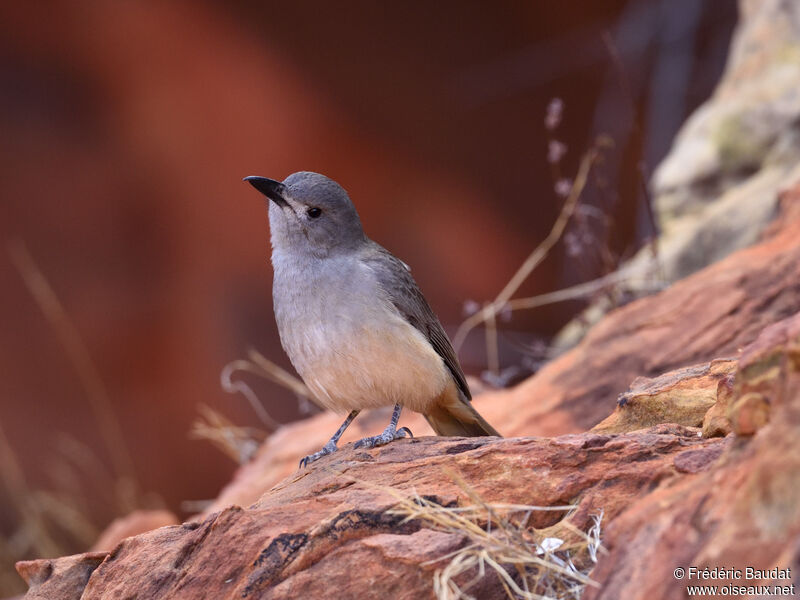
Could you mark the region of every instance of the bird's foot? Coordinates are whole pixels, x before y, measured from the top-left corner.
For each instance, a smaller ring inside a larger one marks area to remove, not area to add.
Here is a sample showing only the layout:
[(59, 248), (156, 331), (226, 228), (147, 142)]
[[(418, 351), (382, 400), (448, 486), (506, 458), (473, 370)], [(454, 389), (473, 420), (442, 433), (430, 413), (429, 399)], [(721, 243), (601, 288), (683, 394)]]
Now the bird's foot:
[(408, 437), (414, 438), (412, 433), (408, 427), (403, 427), (396, 430), (391, 426), (386, 428), (382, 434), (364, 438), (354, 443), (354, 448), (373, 448), (379, 446), (385, 445), (397, 439)]
[(333, 441), (329, 441), (321, 450), (317, 452), (307, 456), (301, 459), (299, 464), (299, 468), (304, 468), (313, 462), (325, 456), (333, 453), (338, 449), (337, 445)]

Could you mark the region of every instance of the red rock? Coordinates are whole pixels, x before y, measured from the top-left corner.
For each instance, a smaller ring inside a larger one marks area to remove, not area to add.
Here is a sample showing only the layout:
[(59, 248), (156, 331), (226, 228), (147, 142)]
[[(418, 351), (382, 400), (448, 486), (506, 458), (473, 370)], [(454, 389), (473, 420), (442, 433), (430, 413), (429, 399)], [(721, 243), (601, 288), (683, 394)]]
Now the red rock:
[(705, 448), (684, 451), (675, 457), (674, 464), (676, 470), (682, 473), (696, 473), (707, 469), (715, 461), (721, 456), (724, 446), (718, 445)]
[[(783, 197), (784, 214), (767, 239), (694, 275), (659, 294), (632, 303), (606, 316), (579, 345), (515, 389), (484, 394), (475, 404), (506, 435), (551, 435), (557, 437), (466, 440), (421, 438), (370, 451), (357, 451), (350, 446), (303, 471), (295, 469), (298, 459), (323, 444), (341, 419), (328, 414), (278, 431), (218, 499), (212, 512), (191, 523), (164, 527), (122, 539), (111, 552), (19, 563), (18, 569), (30, 586), (27, 598), (68, 600), (74, 598), (409, 597), (430, 597), (435, 560), (464, 543), (461, 536), (389, 512), (396, 499), (385, 490), (430, 495), (443, 505), (462, 505), (470, 501), (447, 472), (456, 472), (486, 501), (578, 506), (568, 522), (585, 530), (598, 510), (605, 512), (607, 555), (602, 555), (594, 574), (601, 587), (587, 591), (586, 598), (668, 598), (684, 595), (686, 582), (673, 578), (675, 566), (800, 567), (800, 456), (796, 443), (800, 429), (800, 316), (766, 327), (800, 310), (800, 189)], [(146, 95), (154, 70), (140, 61), (135, 45), (115, 45), (138, 71), (125, 70), (109, 98), (128, 107), (120, 135), (135, 148), (158, 148), (171, 173), (194, 174), (203, 160), (186, 160), (185, 149), (144, 139), (165, 140), (164, 131), (139, 128), (148, 111), (161, 105)], [(184, 351), (199, 344), (181, 344), (151, 356), (113, 335), (107, 341), (111, 364), (127, 366), (126, 353), (149, 357), (161, 372), (177, 373), (197, 387), (171, 396), (192, 399), (210, 389), (197, 376), (197, 357)], [(53, 37), (37, 56), (50, 56), (74, 44), (82, 49), (79, 63), (119, 74), (118, 61), (94, 51), (92, 41), (113, 39), (115, 31), (69, 11), (60, 11), (87, 34), (68, 44)], [(724, 439), (702, 437), (699, 429), (664, 423), (640, 431), (614, 434), (578, 433), (604, 419), (634, 377), (657, 377), (639, 383), (632, 397), (642, 413), (618, 411), (607, 430), (620, 431), (658, 421), (702, 422), (708, 437), (734, 432)], [(147, 312), (140, 322), (157, 329), (169, 323), (164, 339), (198, 340), (195, 325), (209, 311), (177, 302), (155, 319)], [(196, 252), (185, 252), (159, 275), (143, 269), (145, 279), (168, 278), (175, 290), (203, 290)], [(191, 123), (173, 110), (188, 81), (194, 91), (206, 91), (206, 79), (196, 77), (180, 81), (165, 79), (161, 88), (168, 110), (160, 116), (191, 134)], [(84, 180), (81, 194), (98, 205), (126, 179), (95, 182), (97, 169), (65, 170)], [(742, 353), (735, 374), (679, 369), (732, 354), (764, 333)], [(239, 60), (240, 52), (231, 52), (218, 61), (198, 61), (225, 75), (237, 64), (235, 75), (278, 64)], [(83, 308), (77, 319), (106, 338), (110, 331), (91, 304), (72, 301)], [(563, 512), (533, 513), (532, 525), (552, 531), (566, 530)], [(379, 412), (358, 421), (346, 440), (381, 430), (386, 420)], [(220, 210), (197, 213), (189, 223), (197, 230), (220, 223)], [(37, 40), (44, 20), (32, 17), (20, 33)], [(211, 189), (197, 180), (180, 200), (190, 207), (196, 194)], [(498, 597), (503, 591), (488, 578), (477, 596)], [(315, 102), (294, 84), (284, 101)], [(181, 31), (203, 33), (211, 12)], [(427, 431), (418, 415), (404, 420), (419, 436)], [(130, 523), (99, 544), (105, 545), (136, 530)], [(273, 90), (261, 80), (252, 99), (269, 97)], [(202, 240), (202, 256), (212, 259), (215, 246), (203, 235)], [(679, 390), (693, 401), (688, 409), (667, 392)], [(96, 164), (99, 156), (89, 152), (70, 165)], [(164, 36), (162, 48), (183, 48), (174, 36)], [(317, 127), (306, 127), (299, 139), (318, 139)], [(152, 31), (146, 20), (135, 21), (139, 37)], [(329, 139), (342, 140), (338, 127), (322, 127)], [(187, 211), (176, 210), (166, 218), (183, 224)], [(235, 153), (229, 154), (224, 168), (242, 167)], [(235, 28), (223, 30), (233, 45), (241, 41)], [(204, 228), (236, 238), (233, 227)], [(214, 144), (193, 144), (198, 158)], [(128, 223), (128, 214), (121, 208), (114, 222)], [(126, 286), (114, 285), (115, 295), (126, 296)], [(129, 162), (123, 154), (105, 165)], [(127, 336), (138, 341), (138, 327), (132, 327)], [(184, 273), (180, 282), (167, 277), (172, 272)], [(195, 248), (179, 238), (175, 248)], [(217, 323), (219, 340), (229, 327)], [(51, 27), (59, 21), (46, 10)], [(61, 203), (61, 210), (75, 211), (69, 203)], [(58, 210), (48, 217), (58, 223)]]
[(730, 409), (729, 413), (731, 419), (734, 432), (738, 435), (752, 435), (768, 423), (770, 408), (769, 402), (766, 397), (756, 392), (750, 392), (738, 398)]
[(92, 552), (60, 558), (17, 562), (16, 567), (18, 572), (30, 588), (24, 597), (28, 600), (78, 600), (92, 573), (107, 556), (106, 552)]
[(733, 373), (737, 364), (736, 360), (726, 359), (676, 370), (652, 379), (638, 377), (631, 385), (631, 389), (620, 396), (614, 412), (591, 430), (597, 433), (618, 433), (640, 429), (660, 423), (669, 422), (696, 427), (701, 426), (709, 409), (717, 403), (719, 382)]
[(703, 433), (704, 437), (724, 436), (732, 431), (731, 425), (728, 415), (729, 406), (734, 395), (735, 376), (731, 374), (719, 380), (717, 387), (716, 397), (717, 399), (714, 405), (709, 409), (704, 418), (703, 423)]
[[(455, 473), (485, 502), (533, 504), (543, 506), (576, 505), (566, 520), (566, 511), (532, 512), (529, 524), (543, 534), (565, 537), (576, 527), (586, 531), (597, 513), (604, 513), (603, 544), (607, 547), (592, 575), (600, 587), (586, 589), (586, 598), (666, 599), (684, 595), (687, 582), (673, 577), (675, 567), (797, 568), (800, 555), (800, 453), (795, 442), (800, 436), (800, 313), (766, 328), (740, 355), (728, 403), (735, 422), (735, 406), (756, 393), (767, 401), (763, 425), (746, 435), (704, 438), (700, 429), (665, 423), (634, 432), (617, 434), (581, 433), (549, 438), (420, 438), (400, 441), (375, 450), (355, 450), (351, 444), (303, 470), (295, 469), (248, 507), (229, 506), (192, 523), (166, 527), (122, 540), (112, 552), (19, 564), (31, 588), (28, 598), (89, 600), (114, 597), (205, 598), (369, 597), (376, 594), (412, 598), (431, 598), (435, 561), (465, 542), (457, 531), (441, 531), (427, 521), (410, 520), (391, 511), (400, 496), (421, 494), (443, 506), (463, 506), (473, 501), (449, 473)], [(717, 361), (707, 368), (684, 369), (641, 384), (640, 389), (658, 392), (665, 385), (691, 397), (707, 397), (731, 376), (730, 361)], [(283, 456), (274, 445), (272, 451), (285, 470), (303, 442), (289, 435)], [(480, 581), (480, 598), (501, 597), (501, 584), (490, 577)], [(382, 426), (382, 419), (366, 418), (364, 428)], [(237, 488), (251, 494), (266, 480), (257, 478), (254, 486)], [(668, 421), (670, 410), (657, 410)], [(247, 467), (251, 475), (258, 461)]]
[(137, 510), (124, 517), (114, 520), (104, 531), (92, 547), (92, 551), (108, 551), (112, 549), (123, 539), (162, 527), (172, 525), (176, 525), (180, 523), (179, 519), (170, 511), (162, 510)]
[[(800, 339), (800, 318), (799, 314), (770, 328), (743, 352), (737, 379), (738, 392), (749, 396), (751, 386), (757, 386), (769, 401), (769, 420), (753, 434), (735, 439), (713, 466), (695, 475), (667, 480), (653, 492), (634, 504), (606, 528), (604, 542), (610, 553), (601, 559), (593, 575), (602, 587), (586, 591), (588, 600), (620, 598), (658, 600), (685, 596), (687, 584), (722, 584), (726, 582), (742, 585), (792, 583), (788, 581), (747, 581), (731, 579), (708, 581), (676, 579), (672, 571), (678, 567), (759, 569), (792, 568), (795, 579), (800, 562), (800, 452), (796, 444), (800, 436), (800, 365), (796, 360)], [(720, 446), (710, 446), (693, 452), (716, 452)], [(675, 459), (676, 468), (687, 462), (679, 456)]]
[(677, 283), (659, 294), (640, 299), (610, 313), (592, 329), (579, 345), (547, 365), (537, 374), (510, 391), (498, 392), (481, 399), (478, 408), (501, 432), (511, 435), (555, 435), (588, 429), (598, 423), (612, 410), (614, 401), (637, 376), (654, 376), (676, 368), (737, 354), (738, 350), (753, 340), (767, 326), (800, 310), (800, 187), (782, 197), (783, 214), (772, 236), (755, 246), (739, 251)]
[[(402, 516), (386, 512), (398, 501), (386, 489), (409, 496), (415, 492), (436, 499), (440, 505), (469, 504), (471, 500), (447, 472), (458, 473), (485, 501), (557, 506), (574, 503), (578, 506), (569, 521), (584, 530), (600, 508), (610, 520), (663, 479), (675, 478), (674, 458), (689, 449), (713, 449), (725, 442), (700, 438), (697, 430), (671, 425), (662, 425), (636, 433), (607, 436), (587, 433), (556, 438), (484, 439), (434, 438), (403, 440), (380, 449), (365, 451), (348, 446), (332, 456), (293, 473), (249, 508), (229, 507), (195, 523), (162, 528), (123, 540), (94, 571), (87, 582), (76, 582), (71, 594), (84, 600), (128, 597), (134, 593), (141, 598), (335, 598), (373, 597), (384, 594), (402, 598), (431, 598), (435, 564), (428, 564), (459, 546), (462, 537), (451, 532), (441, 532), (420, 521), (405, 522)], [(556, 526), (566, 514), (561, 511), (532, 513), (531, 523), (540, 528)], [(502, 597), (502, 587), (497, 582), (480, 594), (482, 598)]]

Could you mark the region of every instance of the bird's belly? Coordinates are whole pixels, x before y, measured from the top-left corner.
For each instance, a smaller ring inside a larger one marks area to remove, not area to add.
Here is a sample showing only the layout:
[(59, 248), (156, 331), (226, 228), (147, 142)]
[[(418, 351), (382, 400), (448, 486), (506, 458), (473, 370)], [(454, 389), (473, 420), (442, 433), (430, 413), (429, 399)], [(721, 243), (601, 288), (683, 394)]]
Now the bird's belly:
[(327, 314), (332, 316), (309, 324), (305, 321), (288, 325), (292, 331), (281, 331), (282, 340), (295, 367), (321, 405), (339, 412), (390, 405), (399, 403), (417, 412), (426, 412), (427, 407), (443, 392), (450, 376), (441, 358), (423, 335), (390, 306), (377, 301), (356, 311), (347, 312), (360, 315), (358, 320), (342, 315), (336, 316), (329, 305)]

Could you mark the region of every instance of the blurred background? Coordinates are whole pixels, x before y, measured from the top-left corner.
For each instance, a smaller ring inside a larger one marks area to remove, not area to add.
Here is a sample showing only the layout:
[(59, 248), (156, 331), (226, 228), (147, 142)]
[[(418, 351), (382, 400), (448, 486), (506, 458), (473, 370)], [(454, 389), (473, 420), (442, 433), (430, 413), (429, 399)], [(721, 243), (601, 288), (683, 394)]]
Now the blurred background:
[[(268, 232), (264, 199), (240, 179), (251, 173), (280, 179), (297, 170), (319, 171), (339, 181), (355, 200), (368, 234), (406, 262), (450, 333), (477, 304), (493, 298), (552, 225), (563, 202), (561, 190), (599, 134), (612, 140), (582, 198), (584, 206), (559, 245), (521, 290), (525, 296), (554, 290), (607, 273), (656, 233), (647, 200), (646, 183), (686, 116), (710, 95), (722, 72), (737, 13), (735, 0), (612, 0), (378, 3), (374, 2), (87, 2), (4, 3), (0, 8), (0, 503), (0, 561), (85, 550), (110, 519), (136, 506), (166, 507), (185, 517), (194, 506), (183, 502), (213, 498), (237, 465), (209, 442), (188, 439), (200, 406), (210, 407), (238, 425), (267, 429), (244, 400), (220, 390), (221, 369), (253, 347), (289, 371), (272, 316)], [(584, 305), (574, 302), (513, 314), (500, 324), (500, 363), (521, 377), (536, 369), (536, 352)], [(301, 407), (291, 391), (256, 378), (247, 379), (275, 421), (299, 419)], [(483, 338), (475, 331), (460, 351), (466, 372), (479, 375), (486, 367)]]

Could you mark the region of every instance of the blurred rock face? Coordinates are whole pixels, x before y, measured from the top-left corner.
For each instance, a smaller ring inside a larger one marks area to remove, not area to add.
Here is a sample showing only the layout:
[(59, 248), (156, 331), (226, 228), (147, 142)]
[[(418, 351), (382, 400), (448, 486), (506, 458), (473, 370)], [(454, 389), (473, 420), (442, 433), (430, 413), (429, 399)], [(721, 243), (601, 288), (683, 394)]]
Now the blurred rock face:
[[(626, 265), (642, 280), (631, 279), (630, 288), (635, 296), (651, 293), (654, 279), (668, 285), (757, 241), (775, 216), (779, 192), (800, 180), (800, 95), (796, 83), (800, 78), (800, 3), (781, 0), (739, 3), (741, 16), (733, 37), (725, 71), (712, 96), (695, 111), (680, 130), (668, 154), (658, 166), (652, 178), (653, 207), (660, 232), (655, 244), (656, 257), (651, 247), (642, 250)], [(601, 298), (557, 335), (556, 347), (562, 350), (573, 346), (611, 306)]]
[(654, 205), (663, 231), (659, 243), (665, 277), (673, 282), (757, 240), (774, 215), (777, 199), (775, 192), (800, 178), (800, 93), (796, 84), (800, 79), (800, 4), (783, 0), (766, 0), (762, 2), (741, 1), (742, 18), (735, 33), (726, 70), (713, 96), (694, 113), (680, 132), (670, 153), (660, 165), (653, 179)]
[[(262, 199), (239, 180), (250, 173), (281, 178), (301, 168), (322, 171), (340, 181), (355, 199), (369, 234), (406, 260), (445, 324), (457, 322), (463, 299), (492, 297), (548, 228), (557, 209), (542, 138), (542, 114), (552, 95), (564, 97), (567, 112), (560, 133), (575, 163), (592, 129), (592, 109), (601, 86), (618, 85), (603, 48), (602, 31), (633, 3), (588, 2), (573, 9), (456, 2), (399, 20), (367, 5), (336, 35), (320, 21), (258, 3), (202, 4), (188, 2), (60, 5), (6, 4), (0, 9), (0, 236), (23, 242), (58, 297), (98, 369), (124, 434), (141, 488), (157, 490), (174, 510), (181, 500), (213, 497), (232, 466), (215, 448), (185, 440), (199, 403), (213, 405), (240, 423), (258, 424), (246, 405), (219, 392), (219, 370), (252, 344), (286, 367), (271, 314), (266, 217)], [(0, 420), (31, 487), (56, 484), (99, 522), (111, 519), (115, 504), (97, 491), (115, 478), (86, 390), (68, 354), (5, 254), (0, 259), (0, 310), (5, 317), (0, 348)], [(258, 390), (276, 418), (289, 421), (299, 414), (292, 395), (266, 385)], [(554, 288), (560, 258), (554, 255), (525, 293)], [(0, 527), (10, 531), (16, 519), (13, 499), (0, 489)], [(622, 49), (639, 57), (652, 52), (649, 25), (640, 28), (639, 44)], [(514, 327), (552, 327), (553, 313), (538, 313)], [(701, 35), (725, 37), (727, 24), (711, 26), (685, 39), (692, 49)], [(634, 223), (635, 201), (616, 203), (619, 222)], [(629, 227), (618, 232), (620, 249), (635, 242), (637, 234)], [(467, 347), (467, 369), (482, 367), (481, 352)], [(636, 62), (635, 80), (647, 81), (649, 62)], [(716, 77), (711, 69), (700, 88), (691, 91), (702, 98)]]

